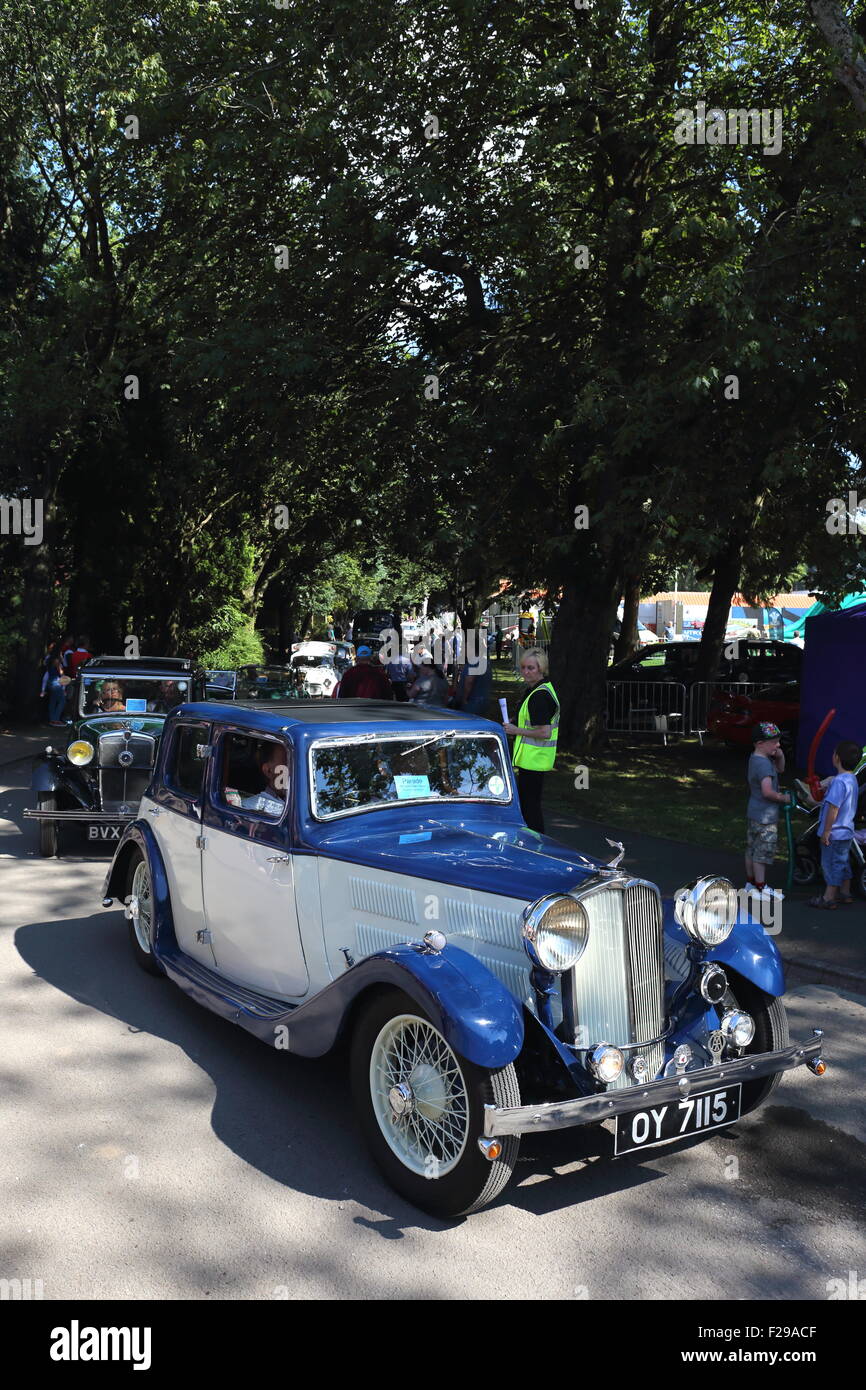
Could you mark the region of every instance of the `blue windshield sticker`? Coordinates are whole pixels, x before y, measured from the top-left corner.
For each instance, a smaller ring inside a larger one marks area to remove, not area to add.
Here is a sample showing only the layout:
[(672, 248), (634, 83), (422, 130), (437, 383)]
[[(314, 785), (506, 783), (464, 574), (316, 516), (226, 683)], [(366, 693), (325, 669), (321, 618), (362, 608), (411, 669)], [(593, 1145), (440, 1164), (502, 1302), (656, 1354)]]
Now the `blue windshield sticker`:
[(429, 840), (432, 838), (432, 831), (406, 834), (399, 835), (399, 843), (404, 843)]
[(395, 774), (394, 779), (398, 799), (411, 799), (430, 795), (429, 776), (421, 774)]
[(137, 699), (127, 698), (125, 704), (125, 709), (127, 713), (147, 713), (147, 703), (146, 699)]

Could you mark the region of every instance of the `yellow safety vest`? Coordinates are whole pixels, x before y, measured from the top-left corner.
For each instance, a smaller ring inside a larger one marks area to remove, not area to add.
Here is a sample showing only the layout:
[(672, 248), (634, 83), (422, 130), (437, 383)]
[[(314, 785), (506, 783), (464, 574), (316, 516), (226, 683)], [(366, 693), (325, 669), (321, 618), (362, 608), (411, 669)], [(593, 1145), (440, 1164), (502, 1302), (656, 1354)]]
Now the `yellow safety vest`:
[(553, 768), (556, 756), (560, 710), (558, 698), (550, 682), (543, 682), (533, 688), (522, 704), (518, 714), (518, 727), (526, 727), (530, 725), (528, 710), (530, 696), (540, 690), (548, 691), (556, 703), (556, 710), (551, 722), (550, 738), (545, 743), (525, 740), (518, 735), (515, 740), (513, 755), (513, 766), (530, 770), (546, 771)]

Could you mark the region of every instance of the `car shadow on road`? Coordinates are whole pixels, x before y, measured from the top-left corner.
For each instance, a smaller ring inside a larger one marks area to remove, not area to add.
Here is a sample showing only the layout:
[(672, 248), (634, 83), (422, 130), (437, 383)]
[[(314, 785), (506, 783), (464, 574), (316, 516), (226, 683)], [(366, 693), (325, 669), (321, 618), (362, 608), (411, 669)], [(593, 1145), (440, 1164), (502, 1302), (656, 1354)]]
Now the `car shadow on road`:
[[(244, 1162), (281, 1185), (330, 1201), (353, 1200), (381, 1214), (381, 1219), (358, 1215), (356, 1222), (390, 1240), (400, 1239), (406, 1229), (444, 1230), (455, 1224), (425, 1215), (399, 1197), (380, 1178), (364, 1148), (352, 1113), (345, 1046), (321, 1060), (308, 1060), (270, 1049), (242, 1030), (199, 1006), (169, 981), (147, 975), (135, 965), (127, 939), (127, 923), (117, 910), (80, 918), (40, 922), (20, 927), (15, 936), (16, 949), (35, 975), (72, 1000), (120, 1021), (129, 1033), (145, 1033), (181, 1048), (213, 1085), (211, 1122), (215, 1135)], [(613, 1159), (611, 1131), (594, 1127), (526, 1137), (513, 1181), (497, 1205), (510, 1205), (536, 1215), (591, 1202), (610, 1193), (639, 1188), (666, 1176), (665, 1168), (646, 1161), (689, 1148), (701, 1140), (686, 1140), (650, 1153)], [(127, 1047), (117, 1056), (129, 1079), (130, 1093), (158, 1101), (148, 1090), (145, 1055), (130, 1055)], [(201, 1106), (212, 1101), (207, 1089), (193, 1085), (166, 1098), (169, 1104), (179, 1099)], [(102, 1066), (111, 1061), (102, 1053), (91, 1061)], [(89, 1060), (83, 1055), (77, 1064), (85, 1069)]]

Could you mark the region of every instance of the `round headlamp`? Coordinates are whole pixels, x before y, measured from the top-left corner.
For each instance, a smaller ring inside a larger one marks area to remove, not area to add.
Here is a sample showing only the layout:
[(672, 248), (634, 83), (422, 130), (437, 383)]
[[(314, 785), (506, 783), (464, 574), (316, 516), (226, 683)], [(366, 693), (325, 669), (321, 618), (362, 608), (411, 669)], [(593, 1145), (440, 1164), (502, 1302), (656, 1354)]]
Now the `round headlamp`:
[(584, 907), (568, 894), (555, 894), (541, 899), (525, 910), (523, 932), (525, 948), (534, 964), (554, 973), (566, 971), (575, 965), (582, 955), (588, 942), (589, 922)]
[(742, 1010), (732, 1010), (724, 1014), (720, 1022), (720, 1029), (728, 1042), (738, 1048), (743, 1048), (749, 1045), (755, 1035), (755, 1024), (753, 1018)]
[(624, 1065), (624, 1056), (620, 1049), (607, 1043), (600, 1043), (587, 1054), (587, 1064), (592, 1075), (601, 1082), (608, 1084), (616, 1080), (622, 1072)]
[(738, 914), (738, 903), (736, 890), (728, 879), (714, 877), (704, 877), (678, 890), (673, 901), (676, 920), (694, 940), (706, 947), (714, 947), (725, 941), (733, 928)]
[(94, 746), (85, 740), (76, 740), (69, 745), (66, 751), (67, 759), (76, 766), (84, 766), (90, 763), (94, 756)]

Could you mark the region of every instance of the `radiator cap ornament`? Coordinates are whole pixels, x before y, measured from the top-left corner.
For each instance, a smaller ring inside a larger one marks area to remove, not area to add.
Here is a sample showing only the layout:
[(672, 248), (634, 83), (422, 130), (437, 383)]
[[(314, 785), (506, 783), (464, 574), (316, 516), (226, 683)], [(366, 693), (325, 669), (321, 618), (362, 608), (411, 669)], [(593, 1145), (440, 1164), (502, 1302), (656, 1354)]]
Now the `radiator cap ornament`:
[(620, 852), (612, 858), (605, 867), (609, 870), (613, 870), (617, 869), (625, 855), (626, 851), (622, 843), (610, 839), (605, 837), (608, 844), (613, 848)]

